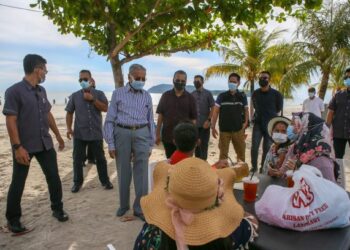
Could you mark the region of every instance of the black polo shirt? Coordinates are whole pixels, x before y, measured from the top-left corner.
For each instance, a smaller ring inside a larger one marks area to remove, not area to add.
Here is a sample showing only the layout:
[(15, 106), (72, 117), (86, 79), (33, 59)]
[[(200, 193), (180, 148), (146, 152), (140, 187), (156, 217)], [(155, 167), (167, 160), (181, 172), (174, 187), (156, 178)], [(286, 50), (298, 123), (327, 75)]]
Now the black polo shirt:
[(334, 97), (332, 99), (329, 104), (329, 109), (334, 111), (333, 122), (332, 120), (333, 132), (333, 137), (336, 138), (350, 139), (350, 91), (348, 90), (344, 90), (337, 93), (336, 93)]
[(252, 101), (255, 112), (254, 113), (254, 124), (259, 125), (262, 131), (267, 133), (267, 128), (268, 122), (280, 112), (283, 110), (283, 98), (282, 94), (278, 91), (270, 87), (268, 91), (264, 92), (260, 88), (254, 91), (252, 97)]
[(197, 114), (196, 101), (194, 97), (188, 92), (184, 91), (182, 95), (178, 97), (175, 93), (174, 89), (167, 91), (162, 95), (157, 108), (156, 113), (162, 114), (163, 118), (162, 139), (165, 142), (173, 142), (173, 130), (177, 124), (183, 121), (193, 120), (197, 119)]
[(234, 132), (238, 131), (242, 129), (245, 117), (245, 110), (248, 106), (246, 94), (237, 90), (232, 94), (231, 91), (227, 91), (218, 95), (215, 105), (220, 108), (219, 117), (219, 128), (221, 132)]
[(51, 109), (51, 105), (48, 100), (45, 89), (39, 85), (34, 87), (24, 79), (22, 81), (15, 84), (6, 90), (5, 95), (5, 102), (3, 110), (3, 115), (12, 115), (17, 116), (17, 127), (21, 145), (30, 153), (35, 153), (51, 149), (53, 145), (52, 139), (49, 133), (49, 128), (48, 115)]

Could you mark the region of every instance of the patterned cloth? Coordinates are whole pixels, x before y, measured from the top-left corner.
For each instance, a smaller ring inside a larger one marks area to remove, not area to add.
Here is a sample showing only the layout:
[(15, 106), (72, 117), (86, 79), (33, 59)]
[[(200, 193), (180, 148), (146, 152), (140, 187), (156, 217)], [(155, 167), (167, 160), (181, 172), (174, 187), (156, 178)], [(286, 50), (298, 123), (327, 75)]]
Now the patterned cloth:
[[(141, 231), (137, 237), (134, 246), (133, 250), (159, 250), (161, 245), (162, 232), (162, 230), (155, 226), (145, 223)], [(230, 236), (232, 243), (232, 250), (239, 249), (248, 249), (248, 243), (252, 241), (256, 237), (256, 233), (254, 227), (255, 227), (248, 219), (244, 218), (241, 222), (240, 226), (233, 232)]]

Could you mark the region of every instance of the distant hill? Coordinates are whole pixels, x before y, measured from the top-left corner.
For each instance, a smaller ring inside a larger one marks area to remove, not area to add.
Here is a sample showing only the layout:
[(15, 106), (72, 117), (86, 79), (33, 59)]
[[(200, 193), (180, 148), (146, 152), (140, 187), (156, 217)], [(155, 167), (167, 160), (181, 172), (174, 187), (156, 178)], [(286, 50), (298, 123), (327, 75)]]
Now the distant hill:
[[(149, 89), (148, 90), (149, 93), (159, 93), (161, 94), (167, 91), (172, 89), (173, 87), (173, 85), (171, 84), (159, 84), (154, 86)], [(213, 95), (216, 96), (221, 93), (227, 90), (210, 90)], [(187, 85), (186, 88), (187, 91), (191, 93), (191, 91), (192, 93), (195, 89), (194, 85)], [(250, 96), (250, 93), (248, 92), (246, 92), (247, 96)]]
[[(161, 84), (154, 86), (149, 89), (148, 90), (149, 93), (161, 93), (161, 94), (167, 91), (172, 89), (173, 87), (173, 85), (169, 84)], [(187, 85), (186, 88), (187, 91), (190, 92), (194, 91), (195, 89), (196, 88), (192, 85)]]

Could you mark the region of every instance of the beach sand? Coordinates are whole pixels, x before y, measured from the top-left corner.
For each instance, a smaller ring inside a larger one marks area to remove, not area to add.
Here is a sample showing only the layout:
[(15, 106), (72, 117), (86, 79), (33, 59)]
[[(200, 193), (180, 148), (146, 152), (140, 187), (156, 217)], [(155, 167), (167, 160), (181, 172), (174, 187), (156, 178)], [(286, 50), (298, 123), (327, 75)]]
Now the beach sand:
[[(62, 136), (65, 140), (66, 148), (58, 154), (58, 162), (60, 175), (62, 180), (64, 208), (70, 216), (70, 220), (64, 223), (57, 222), (51, 215), (50, 205), (45, 178), (36, 160), (32, 161), (22, 200), (22, 223), (29, 228), (36, 228), (31, 233), (18, 237), (11, 237), (10, 233), (0, 232), (0, 249), (22, 250), (20, 249), (33, 250), (47, 249), (58, 250), (75, 249), (84, 250), (107, 249), (107, 244), (111, 244), (118, 250), (129, 250), (133, 248), (133, 243), (143, 224), (142, 220), (136, 220), (122, 223), (115, 215), (118, 203), (115, 161), (107, 156), (107, 147), (105, 150), (108, 163), (108, 170), (110, 178), (114, 186), (114, 190), (104, 190), (99, 182), (95, 165), (89, 165), (84, 168), (85, 181), (81, 191), (75, 194), (70, 193), (72, 182), (72, 142), (66, 139), (65, 116), (64, 106), (56, 105), (52, 110)], [(1, 115), (0, 123), (0, 226), (6, 225), (5, 213), (6, 203), (6, 198), (12, 174), (12, 158), (8, 134), (6, 130), (5, 117)], [(218, 160), (219, 153), (218, 146), (218, 140), (211, 138), (208, 154), (208, 162), (213, 163)], [(165, 159), (164, 149), (160, 146), (154, 148), (149, 162), (159, 161)], [(347, 176), (347, 190), (350, 191), (350, 159), (349, 148), (347, 148), (346, 159), (345, 163), (348, 169)], [(247, 140), (246, 159), (250, 165), (251, 127), (247, 131)], [(287, 107), (285, 113), (288, 117), (292, 111), (299, 111), (299, 105)], [(230, 149), (230, 157), (235, 160), (235, 155), (231, 144)], [(133, 183), (131, 189), (131, 202), (134, 197)], [(54, 140), (56, 149), (58, 143)]]

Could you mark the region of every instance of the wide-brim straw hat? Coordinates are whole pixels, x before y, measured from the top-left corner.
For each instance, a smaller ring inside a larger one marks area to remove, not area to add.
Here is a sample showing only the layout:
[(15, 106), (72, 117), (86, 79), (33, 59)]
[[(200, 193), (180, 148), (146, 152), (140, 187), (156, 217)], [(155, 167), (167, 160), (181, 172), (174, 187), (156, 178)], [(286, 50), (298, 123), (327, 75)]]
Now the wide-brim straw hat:
[[(176, 203), (180, 207), (191, 211), (195, 210), (192, 223), (186, 226), (184, 232), (184, 244), (196, 246), (205, 244), (219, 238), (224, 238), (230, 235), (240, 224), (244, 214), (243, 208), (236, 200), (233, 194), (233, 185), (236, 175), (234, 169), (230, 168), (220, 169), (214, 169), (206, 162), (197, 158), (188, 158), (174, 165), (170, 165), (165, 162), (161, 162), (156, 166), (153, 174), (154, 180), (154, 188), (151, 193), (141, 198), (141, 206), (147, 223), (158, 227), (169, 236), (175, 240), (175, 230), (172, 223), (171, 210), (165, 202), (167, 197), (171, 197)], [(214, 205), (217, 198), (219, 177), (223, 180), (223, 201), (219, 204)]]
[(279, 122), (283, 122), (283, 123), (287, 124), (287, 126), (291, 124), (291, 120), (289, 118), (282, 116), (278, 116), (273, 118), (269, 121), (268, 126), (268, 133), (271, 138), (272, 136), (272, 130), (275, 124)]

